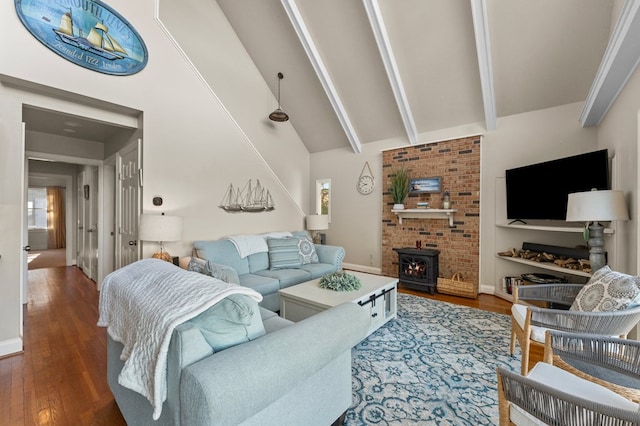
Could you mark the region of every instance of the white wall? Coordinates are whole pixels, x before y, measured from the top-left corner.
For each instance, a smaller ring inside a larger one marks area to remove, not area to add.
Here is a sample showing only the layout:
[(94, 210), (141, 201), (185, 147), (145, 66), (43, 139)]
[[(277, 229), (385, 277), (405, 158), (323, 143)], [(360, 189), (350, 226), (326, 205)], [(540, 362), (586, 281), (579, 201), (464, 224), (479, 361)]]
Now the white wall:
[(640, 70), (636, 70), (598, 128), (598, 142), (600, 146), (616, 152), (618, 164), (616, 179), (617, 188), (625, 192), (628, 207), (631, 221), (618, 221), (616, 234), (617, 251), (621, 259), (620, 267), (621, 271), (636, 274), (640, 273), (638, 255), (638, 204), (640, 200), (638, 196), (639, 177), (638, 172), (639, 154), (638, 145), (640, 141), (639, 131), (640, 119)]
[[(481, 274), (480, 285), (487, 291), (492, 291), (494, 284), (495, 253), (506, 248), (496, 248), (494, 242), (495, 210), (494, 186), (496, 177), (504, 175), (504, 169), (598, 149), (596, 129), (584, 129), (579, 126), (578, 118), (582, 107), (581, 102), (553, 108), (501, 118), (495, 131), (486, 132), (481, 123), (473, 124), (421, 134), (419, 138), (420, 144), (473, 135), (482, 134), (481, 151)], [(310, 188), (311, 193), (316, 179), (332, 178), (332, 222), (326, 236), (329, 243), (345, 246), (346, 252), (345, 263), (358, 268), (381, 268), (381, 212), (382, 192), (387, 190), (380, 187), (382, 172), (381, 151), (407, 144), (403, 139), (393, 139), (364, 144), (362, 155), (349, 154), (345, 149), (312, 154)], [(377, 181), (375, 192), (366, 196), (360, 195), (356, 190), (355, 184), (365, 161), (369, 161)], [(370, 260), (373, 253), (373, 266)]]
[[(21, 113), (23, 104), (82, 115), (91, 108), (73, 106), (73, 95), (60, 100), (51, 95), (53, 88), (101, 101), (144, 112), (143, 163), (144, 172), (143, 211), (157, 213), (161, 211), (184, 216), (185, 224), (182, 242), (166, 245), (172, 255), (190, 254), (191, 241), (233, 234), (289, 229), (302, 229), (307, 192), (309, 158), (297, 136), (289, 131), (267, 140), (279, 142), (266, 144), (259, 151), (250, 142), (261, 139), (260, 124), (250, 138), (241, 131), (224, 107), (185, 60), (154, 16), (155, 0), (134, 1), (114, 0), (108, 3), (133, 25), (146, 43), (149, 53), (148, 65), (140, 72), (131, 76), (112, 76), (88, 70), (63, 59), (38, 42), (21, 24), (12, 3), (1, 5), (0, 26), (6, 34), (12, 34), (12, 43), (0, 43), (0, 57), (15, 59), (0, 62), (0, 158), (3, 164), (0, 168), (0, 233), (3, 237), (0, 243), (0, 355), (8, 354), (20, 338), (20, 267), (21, 165), (24, 149), (21, 144)], [(217, 208), (229, 183), (242, 185), (250, 178), (260, 180), (271, 192), (276, 208), (274, 212), (253, 214), (229, 214)], [(258, 76), (227, 69), (228, 79), (243, 78), (249, 86), (263, 86), (263, 92), (246, 94), (263, 100), (268, 92), (266, 83), (254, 81)], [(224, 58), (234, 54), (237, 44), (228, 47), (214, 38), (206, 43), (207, 55)], [(287, 157), (279, 170), (272, 169), (265, 163), (264, 157)], [(228, 39), (230, 28), (220, 26), (214, 29), (221, 40)], [(156, 195), (164, 196), (165, 204), (161, 207), (152, 207), (151, 198)], [(290, 165), (283, 182), (276, 173), (284, 172), (286, 163)], [(255, 100), (238, 97), (235, 102), (253, 104)], [(275, 132), (262, 123), (265, 138)], [(26, 90), (25, 86), (39, 86), (37, 91)], [(264, 116), (271, 111), (265, 107)]]

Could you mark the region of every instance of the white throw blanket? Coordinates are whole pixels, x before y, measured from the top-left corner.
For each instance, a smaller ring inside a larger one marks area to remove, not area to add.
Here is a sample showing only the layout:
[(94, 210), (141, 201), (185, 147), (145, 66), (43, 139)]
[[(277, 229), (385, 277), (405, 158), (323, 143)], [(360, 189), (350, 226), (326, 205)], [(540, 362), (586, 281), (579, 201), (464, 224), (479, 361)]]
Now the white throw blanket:
[(99, 304), (100, 314), (98, 326), (108, 327), (108, 333), (114, 340), (122, 343), (124, 348), (120, 358), (126, 361), (117, 381), (122, 385), (145, 396), (153, 405), (153, 419), (157, 420), (161, 416), (162, 405), (167, 396), (166, 367), (168, 348), (173, 330), (178, 325), (198, 315), (219, 301), (231, 294), (246, 294), (258, 301), (262, 301), (262, 296), (252, 289), (224, 282), (202, 274), (183, 270), (167, 262), (156, 259), (144, 259), (124, 267), (109, 274), (103, 281)]
[(252, 254), (264, 252), (268, 252), (268, 246), (266, 240), (268, 238), (283, 238), (292, 236), (291, 232), (274, 232), (260, 235), (259, 234), (251, 235), (238, 235), (226, 237), (226, 238), (233, 243), (237, 250), (240, 258), (244, 258)]

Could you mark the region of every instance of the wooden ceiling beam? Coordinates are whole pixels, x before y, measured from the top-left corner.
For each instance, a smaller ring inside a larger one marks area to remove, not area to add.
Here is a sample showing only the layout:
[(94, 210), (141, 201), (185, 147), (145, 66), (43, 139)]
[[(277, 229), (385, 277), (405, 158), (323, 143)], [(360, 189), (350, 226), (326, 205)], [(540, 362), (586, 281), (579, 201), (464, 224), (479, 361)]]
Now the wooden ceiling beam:
[(621, 12), (586, 100), (580, 118), (583, 127), (599, 125), (637, 67), (640, 60), (640, 15), (640, 0), (626, 0)]
[(339, 120), (354, 152), (361, 153), (362, 149), (360, 140), (353, 126), (319, 52), (312, 37), (296, 4), (295, 0), (280, 0), (316, 73)]

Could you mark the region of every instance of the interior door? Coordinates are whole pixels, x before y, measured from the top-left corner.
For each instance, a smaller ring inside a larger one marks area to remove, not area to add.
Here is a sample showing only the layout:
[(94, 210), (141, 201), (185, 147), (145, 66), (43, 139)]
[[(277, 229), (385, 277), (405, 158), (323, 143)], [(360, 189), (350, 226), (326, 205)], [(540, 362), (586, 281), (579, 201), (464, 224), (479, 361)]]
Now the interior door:
[(87, 274), (92, 280), (97, 281), (98, 247), (98, 198), (99, 194), (98, 175), (98, 167), (93, 166), (89, 168), (90, 179), (88, 208), (88, 215), (87, 219), (88, 225), (87, 231), (88, 245), (87, 253), (89, 270), (88, 270)]
[(142, 182), (141, 156), (141, 139), (137, 144), (133, 144), (117, 153), (116, 160), (118, 175), (116, 205), (116, 229), (118, 230), (116, 244), (116, 269), (125, 266), (140, 259), (140, 248), (138, 242), (138, 222), (141, 210), (140, 202)]
[[(28, 209), (27, 202), (28, 180), (28, 160), (26, 156), (23, 161), (22, 182), (21, 189), (22, 187), (21, 205), (23, 209), (21, 217), (21, 246), (22, 250), (21, 258), (22, 270), (20, 276), (21, 300), (23, 305), (27, 302), (28, 268), (28, 253), (30, 249), (28, 242)], [(22, 147), (24, 153), (25, 141), (25, 123), (22, 123)], [(21, 329), (19, 335), (23, 334), (22, 328), (23, 324), (22, 317), (22, 309), (20, 309), (21, 316), (20, 325)]]
[(84, 196), (84, 179), (85, 171), (80, 171), (77, 176), (77, 224), (76, 245), (77, 249), (76, 258), (76, 264), (80, 269), (84, 269), (84, 246), (85, 236), (84, 209), (85, 205)]

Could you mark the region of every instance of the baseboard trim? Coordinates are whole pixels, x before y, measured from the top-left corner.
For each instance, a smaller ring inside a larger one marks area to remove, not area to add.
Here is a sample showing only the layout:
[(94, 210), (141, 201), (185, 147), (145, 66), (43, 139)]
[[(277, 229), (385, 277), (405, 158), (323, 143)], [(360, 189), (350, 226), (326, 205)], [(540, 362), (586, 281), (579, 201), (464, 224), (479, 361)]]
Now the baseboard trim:
[(357, 264), (343, 263), (343, 269), (352, 270), (367, 273), (379, 275), (383, 274), (382, 273), (381, 268), (378, 268), (370, 266), (359, 265)]
[(0, 358), (7, 356), (12, 355), (19, 353), (23, 351), (23, 342), (21, 338), (15, 338), (0, 342)]

